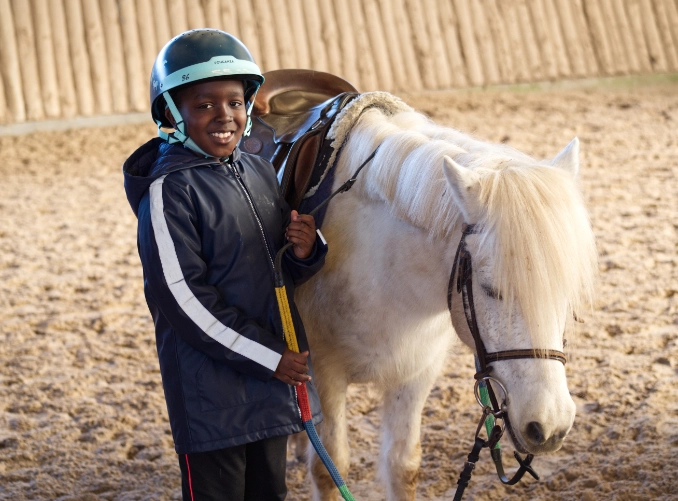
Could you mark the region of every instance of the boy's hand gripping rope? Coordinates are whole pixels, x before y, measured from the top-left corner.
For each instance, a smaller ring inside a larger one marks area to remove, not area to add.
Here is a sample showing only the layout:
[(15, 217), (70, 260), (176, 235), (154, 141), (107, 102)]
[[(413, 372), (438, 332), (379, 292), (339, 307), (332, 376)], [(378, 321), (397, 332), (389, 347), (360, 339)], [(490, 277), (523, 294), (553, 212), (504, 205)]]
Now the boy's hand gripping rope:
[[(298, 407), (301, 415), (302, 422), (310, 441), (329, 473), (345, 501), (355, 501), (355, 500), (322, 443), (313, 424), (308, 395), (305, 382), (295, 388)], [(299, 354), (299, 348), (283, 278), (281, 264), (283, 254), (294, 244), (288, 243), (279, 250), (275, 258), (275, 267), (276, 295), (283, 327), (285, 339), (288, 349)], [(308, 214), (313, 215), (336, 195), (349, 190), (356, 181), (357, 176), (364, 166), (374, 158), (379, 148), (378, 146), (367, 159), (363, 162), (350, 179), (343, 184), (316, 208)]]

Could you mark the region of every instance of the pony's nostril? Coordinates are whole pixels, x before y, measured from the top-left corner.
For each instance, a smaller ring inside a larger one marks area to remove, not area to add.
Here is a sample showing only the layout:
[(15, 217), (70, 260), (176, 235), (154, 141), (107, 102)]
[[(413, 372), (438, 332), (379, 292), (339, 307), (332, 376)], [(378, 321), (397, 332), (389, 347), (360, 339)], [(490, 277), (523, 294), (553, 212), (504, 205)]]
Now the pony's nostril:
[(526, 427), (526, 435), (529, 441), (535, 444), (539, 445), (543, 444), (546, 440), (545, 439), (544, 432), (543, 428), (540, 423), (534, 421), (529, 423)]

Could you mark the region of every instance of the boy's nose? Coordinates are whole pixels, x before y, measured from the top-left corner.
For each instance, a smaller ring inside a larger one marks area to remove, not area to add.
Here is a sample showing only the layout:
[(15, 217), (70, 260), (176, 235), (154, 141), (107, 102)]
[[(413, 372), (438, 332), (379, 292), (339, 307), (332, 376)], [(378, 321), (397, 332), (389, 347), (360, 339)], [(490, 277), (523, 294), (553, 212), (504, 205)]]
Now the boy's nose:
[(227, 122), (233, 121), (233, 113), (232, 115), (230, 108), (226, 105), (222, 105), (224, 106), (218, 106), (217, 108), (217, 112), (216, 119), (220, 121)]

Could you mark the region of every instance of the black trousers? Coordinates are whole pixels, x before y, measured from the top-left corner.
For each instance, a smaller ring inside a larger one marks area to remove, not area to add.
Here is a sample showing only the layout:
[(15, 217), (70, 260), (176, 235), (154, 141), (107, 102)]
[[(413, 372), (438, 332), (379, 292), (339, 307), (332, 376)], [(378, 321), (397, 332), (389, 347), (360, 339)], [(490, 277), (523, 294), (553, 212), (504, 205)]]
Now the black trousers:
[(284, 501), (287, 495), (286, 476), (286, 462), (287, 436), (282, 436), (224, 449), (200, 453), (180, 454), (179, 459), (182, 478), (182, 501)]

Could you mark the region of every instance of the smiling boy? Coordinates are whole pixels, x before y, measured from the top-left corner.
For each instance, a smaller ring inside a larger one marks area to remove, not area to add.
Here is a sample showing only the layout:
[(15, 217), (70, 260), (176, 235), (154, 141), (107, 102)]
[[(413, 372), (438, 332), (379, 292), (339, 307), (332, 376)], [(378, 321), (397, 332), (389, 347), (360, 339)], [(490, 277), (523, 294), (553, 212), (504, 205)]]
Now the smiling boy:
[[(138, 219), (138, 247), (144, 273), (144, 291), (155, 325), (157, 348), (169, 418), (182, 476), (183, 500), (285, 500), (286, 436), (303, 430), (295, 400), (294, 386), (308, 382), (314, 423), (322, 420), (317, 395), (312, 383), (308, 346), (301, 321), (293, 302), (293, 289), (321, 268), (327, 248), (316, 235), (313, 217), (295, 213), (281, 199), (273, 166), (265, 160), (241, 152), (237, 144), (249, 128), (252, 103), (263, 78), (244, 45), (226, 32), (205, 29), (186, 32), (171, 40), (158, 54), (151, 78), (151, 108), (161, 136), (140, 147), (123, 165), (127, 197)], [(273, 257), (288, 240), (294, 244), (283, 258), (283, 273), (302, 354), (286, 349), (274, 288)]]

